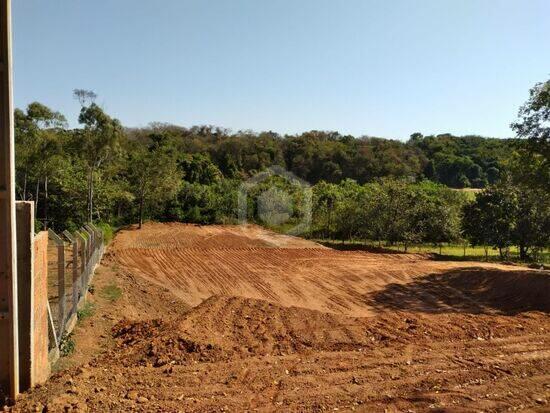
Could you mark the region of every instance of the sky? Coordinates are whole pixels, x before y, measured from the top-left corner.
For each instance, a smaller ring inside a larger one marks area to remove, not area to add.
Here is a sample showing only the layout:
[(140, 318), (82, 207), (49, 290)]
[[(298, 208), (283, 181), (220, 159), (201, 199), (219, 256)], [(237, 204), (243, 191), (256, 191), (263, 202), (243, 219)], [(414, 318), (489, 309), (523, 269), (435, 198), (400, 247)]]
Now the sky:
[(271, 131), (292, 134), (314, 129), (336, 131), (345, 134), (377, 136), (405, 140), (414, 132), (429, 134), (447, 133), (505, 137), (514, 135), (508, 126), (516, 117), (518, 108), (528, 97), (528, 90), (536, 83), (550, 78), (550, 0), (390, 0), (81, 0), (12, 0), (14, 40), (14, 104), (21, 108), (36, 100), (64, 113), (72, 126), (76, 126), (79, 106), (72, 96), (73, 88), (91, 89), (98, 94), (97, 103), (126, 126), (145, 126), (153, 120), (187, 126), (209, 124), (239, 130)]

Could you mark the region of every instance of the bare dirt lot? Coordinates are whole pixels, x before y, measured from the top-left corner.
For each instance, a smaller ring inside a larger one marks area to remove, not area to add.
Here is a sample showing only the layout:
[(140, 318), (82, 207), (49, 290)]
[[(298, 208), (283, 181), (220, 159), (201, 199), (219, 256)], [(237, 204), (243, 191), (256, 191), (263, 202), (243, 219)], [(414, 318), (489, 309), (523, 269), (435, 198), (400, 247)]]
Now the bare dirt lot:
[[(142, 229), (122, 230), (114, 240), (94, 280), (94, 315), (81, 321), (74, 334), (76, 352), (62, 360), (59, 372), (45, 385), (22, 396), (15, 407), (22, 411), (279, 411), (475, 411), (548, 410), (550, 399), (550, 273), (521, 267), (467, 262), (444, 262), (413, 254), (376, 254), (363, 251), (336, 251), (302, 239), (275, 234), (258, 227), (200, 226), (177, 224), (148, 224)], [(115, 285), (123, 292), (119, 299), (104, 293)]]

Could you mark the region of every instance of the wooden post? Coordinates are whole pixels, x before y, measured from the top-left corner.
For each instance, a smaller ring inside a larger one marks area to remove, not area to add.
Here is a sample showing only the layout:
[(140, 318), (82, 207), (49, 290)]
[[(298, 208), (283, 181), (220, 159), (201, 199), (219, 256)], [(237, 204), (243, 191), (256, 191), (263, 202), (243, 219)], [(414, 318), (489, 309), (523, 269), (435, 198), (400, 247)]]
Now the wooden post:
[(53, 230), (49, 229), (48, 232), (50, 239), (54, 241), (57, 247), (58, 282), (58, 295), (59, 299), (58, 312), (58, 338), (61, 338), (64, 331), (64, 327), (66, 311), (65, 310), (66, 305), (65, 284), (65, 265), (64, 242)]
[(13, 400), (19, 392), (18, 333), (17, 280), (15, 208), (15, 175), (14, 142), (12, 63), (11, 14), (11, 0), (0, 0), (0, 338), (0, 387), (6, 390)]

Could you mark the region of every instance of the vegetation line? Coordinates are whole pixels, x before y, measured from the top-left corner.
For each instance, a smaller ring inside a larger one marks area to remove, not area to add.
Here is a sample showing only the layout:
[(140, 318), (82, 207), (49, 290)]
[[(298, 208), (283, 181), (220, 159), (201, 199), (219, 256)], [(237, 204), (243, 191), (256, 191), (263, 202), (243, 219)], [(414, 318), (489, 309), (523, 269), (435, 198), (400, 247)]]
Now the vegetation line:
[[(121, 226), (149, 219), (201, 223), (233, 223), (239, 221), (239, 198), (244, 184), (247, 192), (246, 219), (283, 231), (289, 230), (306, 221), (302, 236), (343, 240), (366, 239), (392, 246), (400, 244), (407, 249), (416, 244), (439, 245), (446, 243), (482, 247), (487, 258), (492, 247), (498, 251), (501, 259), (509, 259), (511, 250), (516, 247), (521, 260), (540, 260), (550, 243), (550, 81), (534, 86), (529, 100), (520, 110), (517, 122), (512, 125), (518, 138), (501, 140), (472, 136), (458, 137), (450, 135), (426, 136), (415, 132), (407, 142), (369, 137), (343, 136), (335, 132), (310, 131), (296, 136), (280, 136), (271, 132), (254, 133), (246, 131), (235, 132), (208, 126), (187, 128), (157, 123), (145, 128), (125, 128), (95, 103), (96, 93), (75, 89), (75, 96), (80, 105), (79, 128), (69, 129), (63, 115), (37, 102), (15, 111), (16, 133), (17, 194), (20, 199), (36, 201), (36, 218), (41, 226), (73, 230), (91, 220), (101, 225), (108, 239), (113, 236), (110, 226)], [(275, 164), (311, 185), (312, 203), (308, 202), (303, 186), (296, 186), (283, 175), (272, 173), (250, 187), (245, 186)], [(480, 192), (452, 190), (471, 187), (484, 190)]]

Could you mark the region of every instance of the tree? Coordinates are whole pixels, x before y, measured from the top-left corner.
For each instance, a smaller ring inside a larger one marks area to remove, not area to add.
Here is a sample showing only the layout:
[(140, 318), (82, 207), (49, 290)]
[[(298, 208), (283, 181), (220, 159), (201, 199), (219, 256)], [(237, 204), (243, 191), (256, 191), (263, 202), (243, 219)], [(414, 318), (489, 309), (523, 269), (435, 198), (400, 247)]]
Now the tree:
[(160, 142), (152, 142), (148, 147), (141, 145), (134, 145), (129, 154), (129, 177), (131, 188), (138, 202), (138, 216), (139, 228), (142, 227), (144, 212), (144, 208), (157, 204), (161, 204), (174, 197), (180, 189), (182, 181), (182, 175), (177, 163), (176, 155), (171, 145)]
[(343, 240), (350, 240), (354, 237), (360, 234), (362, 227), (362, 200), (364, 197), (364, 187), (360, 185), (355, 181), (350, 179), (346, 179), (339, 184), (340, 195), (337, 199), (337, 202), (333, 205), (335, 218), (334, 217), (336, 235)]
[(326, 238), (330, 238), (334, 230), (333, 225), (334, 220), (333, 219), (334, 208), (340, 197), (340, 191), (338, 185), (327, 183), (322, 181), (313, 187), (313, 219), (321, 224), (322, 237)]
[(59, 172), (59, 165), (62, 160), (61, 143), (61, 133), (66, 126), (66, 121), (63, 115), (38, 102), (32, 102), (27, 107), (26, 112), (19, 110), (15, 111), (16, 150), (18, 154), (17, 160), (17, 168), (21, 172), (19, 182), (20, 196), (23, 200), (27, 200), (29, 196), (28, 185), (29, 177), (35, 181), (35, 192), (33, 197), (35, 204), (35, 215), (38, 216), (39, 206), (40, 185), (43, 184), (44, 192), (43, 220), (47, 229), (49, 218), (48, 210), (49, 204), (49, 183), (51, 176)]
[(492, 246), (499, 249), (501, 258), (507, 257), (508, 249), (513, 244), (516, 221), (518, 214), (518, 209), (517, 194), (508, 186), (502, 185), (488, 188), (477, 195), (475, 201), (465, 206), (464, 213), (464, 220), (463, 222), (465, 235), (473, 245), (477, 245)]
[(530, 258), (536, 259), (539, 251), (546, 247), (550, 241), (550, 201), (548, 198), (548, 194), (541, 190), (530, 190), (524, 187), (518, 187), (518, 211), (516, 223), (514, 230), (514, 240), (519, 250), (521, 260), (526, 260)]
[(188, 182), (204, 184), (208, 185), (220, 181), (223, 176), (219, 169), (210, 159), (207, 155), (201, 154), (184, 154), (179, 161), (179, 165), (184, 175), (185, 180)]
[(378, 242), (378, 247), (381, 247), (381, 242), (388, 239), (388, 215), (389, 211), (387, 207), (389, 201), (388, 194), (384, 185), (380, 182), (375, 182), (366, 185), (365, 192), (365, 196), (362, 207), (363, 217), (362, 235), (367, 239), (370, 239)]
[(424, 193), (422, 234), (424, 242), (429, 242), (438, 245), (441, 253), (441, 244), (447, 242), (452, 242), (460, 239), (460, 229), (462, 208), (465, 202), (465, 195), (461, 192), (452, 190), (440, 184), (436, 184), (428, 181), (425, 181), (417, 185), (418, 190)]
[(73, 95), (76, 100), (78, 100), (81, 106), (82, 107), (90, 105), (95, 102), (96, 97), (97, 99), (97, 94), (94, 92), (90, 90), (80, 89), (74, 89), (73, 91)]
[(526, 103), (520, 108), (518, 115), (519, 120), (511, 125), (512, 129), (517, 133), (518, 137), (527, 139), (525, 146), (528, 152), (524, 154), (525, 163), (534, 161), (539, 164), (535, 174), (524, 176), (524, 179), (550, 192), (550, 79), (544, 82), (536, 84), (530, 91), (530, 96)]
[[(79, 117), (79, 123), (83, 125), (83, 129), (78, 131), (78, 136), (80, 155), (86, 164), (88, 177), (87, 180), (87, 220), (92, 223), (94, 211), (94, 186), (96, 175), (104, 164), (113, 158), (117, 151), (122, 135), (122, 128), (119, 121), (110, 117), (99, 106), (92, 102), (88, 106), (82, 105)], [(87, 92), (79, 90), (74, 91), (75, 96), (83, 105), (87, 102), (82, 98), (82, 94), (95, 97), (94, 92)]]

